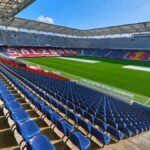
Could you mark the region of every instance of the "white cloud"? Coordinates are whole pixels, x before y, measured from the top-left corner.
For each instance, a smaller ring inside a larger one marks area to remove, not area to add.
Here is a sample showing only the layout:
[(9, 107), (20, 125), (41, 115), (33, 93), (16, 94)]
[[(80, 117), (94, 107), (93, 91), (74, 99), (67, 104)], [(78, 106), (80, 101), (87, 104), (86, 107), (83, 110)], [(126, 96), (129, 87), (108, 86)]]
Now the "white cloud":
[(46, 23), (50, 24), (54, 24), (55, 23), (53, 18), (49, 17), (47, 17), (42, 15), (40, 16), (36, 19), (37, 21)]

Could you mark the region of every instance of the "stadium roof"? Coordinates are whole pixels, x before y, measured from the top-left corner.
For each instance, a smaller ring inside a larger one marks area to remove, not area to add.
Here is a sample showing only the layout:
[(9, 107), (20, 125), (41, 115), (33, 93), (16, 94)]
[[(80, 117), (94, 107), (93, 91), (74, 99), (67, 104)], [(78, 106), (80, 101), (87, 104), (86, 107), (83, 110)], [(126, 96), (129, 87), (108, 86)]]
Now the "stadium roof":
[(36, 21), (29, 20), (15, 17), (11, 17), (13, 18), (8, 19), (4, 21), (5, 20), (0, 20), (0, 25), (3, 26), (19, 28), (30, 30), (34, 30), (46, 32), (61, 34), (65, 35), (78, 36), (83, 36), (87, 37), (88, 36), (96, 36), (109, 35), (122, 34), (139, 33), (146, 32), (150, 32), (150, 22), (139, 23), (133, 24), (124, 25), (116, 26), (101, 28), (85, 30), (83, 30), (72, 28), (66, 27), (50, 24), (40, 22)]
[(23, 9), (25, 8), (35, 1), (36, 0), (0, 0), (0, 26), (12, 27), (25, 29), (30, 30), (35, 30), (40, 31), (60, 34), (65, 35), (85, 37), (97, 36), (125, 34), (135, 33), (150, 32), (150, 22), (139, 23), (133, 24), (124, 25), (116, 26), (101, 28), (85, 30), (83, 30), (72, 28), (66, 27), (50, 24), (25, 19), (14, 17), (15, 15)]
[(15, 16), (16, 14), (28, 6), (36, 0), (0, 0), (0, 19), (7, 19), (7, 18)]

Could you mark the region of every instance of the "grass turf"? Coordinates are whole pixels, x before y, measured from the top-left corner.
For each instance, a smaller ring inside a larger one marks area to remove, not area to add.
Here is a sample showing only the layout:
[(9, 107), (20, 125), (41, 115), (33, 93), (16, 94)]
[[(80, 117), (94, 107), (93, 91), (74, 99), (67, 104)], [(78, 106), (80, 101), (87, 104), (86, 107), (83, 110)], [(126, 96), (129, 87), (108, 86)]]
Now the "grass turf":
[(149, 72), (139, 71), (127, 69), (122, 68), (122, 66), (127, 65), (132, 65), (145, 66), (150, 67), (150, 63), (146, 62), (133, 61), (123, 60), (117, 60), (105, 58), (87, 57), (79, 56), (75, 58), (85, 59), (96, 60), (98, 60), (102, 62), (92, 64), (88, 63), (74, 61), (70, 60), (60, 59), (56, 57), (42, 58), (24, 58), (24, 60), (44, 66), (56, 69), (79, 76), (90, 79), (91, 80), (104, 83), (118, 88), (126, 90), (146, 96), (150, 97), (150, 74)]

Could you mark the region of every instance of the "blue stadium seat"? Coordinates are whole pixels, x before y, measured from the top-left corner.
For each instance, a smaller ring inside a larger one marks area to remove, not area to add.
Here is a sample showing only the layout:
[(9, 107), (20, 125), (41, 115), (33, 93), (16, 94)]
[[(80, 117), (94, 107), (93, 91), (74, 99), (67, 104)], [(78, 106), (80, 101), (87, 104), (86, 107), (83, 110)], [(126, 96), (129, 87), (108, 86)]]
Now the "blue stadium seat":
[(59, 110), (67, 116), (67, 109), (61, 104), (59, 104)]
[(63, 120), (63, 119), (60, 115), (55, 112), (53, 113), (52, 114), (54, 121), (54, 123), (57, 124), (57, 122)]
[(69, 102), (68, 103), (68, 107), (73, 110), (75, 110), (75, 105), (73, 103)]
[(82, 134), (80, 132), (76, 131), (72, 133), (70, 137), (70, 139), (74, 145), (75, 145), (81, 150), (88, 150), (91, 144), (91, 141)]
[(81, 108), (77, 107), (75, 107), (75, 111), (81, 115), (83, 118), (84, 116), (84, 112)]
[(14, 111), (11, 113), (12, 119), (17, 123), (25, 122), (26, 121), (30, 119), (30, 116), (29, 115), (25, 110), (21, 109), (20, 110)]
[(106, 131), (108, 126), (107, 125), (106, 123), (97, 118), (95, 118), (95, 123), (94, 121), (95, 125), (99, 126), (101, 129), (102, 129)]
[(87, 133), (91, 133), (91, 124), (85, 121), (81, 118), (79, 118), (78, 125), (79, 125), (85, 130), (86, 130)]
[(119, 125), (118, 130), (119, 130), (129, 137), (130, 137), (134, 134), (126, 127), (122, 127), (124, 126)]
[(74, 127), (70, 125), (67, 121), (63, 120), (62, 121), (58, 121), (56, 126), (57, 126), (58, 129), (62, 132), (63, 132), (64, 135), (68, 136), (74, 131)]
[(52, 144), (51, 143), (45, 135), (38, 135), (40, 136), (36, 136), (27, 140), (27, 149), (30, 150), (56, 150), (55, 146)]
[(18, 125), (18, 129), (21, 134), (25, 140), (26, 140), (33, 137), (34, 136), (40, 133), (40, 130), (36, 123), (33, 121), (30, 120), (22, 123), (20, 123)]
[(68, 110), (68, 118), (72, 119), (75, 123), (76, 124), (78, 124), (78, 119), (79, 117), (75, 114), (72, 112)]
[(22, 106), (16, 101), (10, 101), (12, 102), (8, 102), (7, 101), (6, 106), (11, 112), (14, 111), (21, 109), (22, 109)]
[(1, 96), (1, 97), (5, 103), (6, 102), (16, 101), (16, 98), (11, 94), (4, 94), (4, 92)]
[(109, 125), (107, 131), (117, 140), (119, 141), (123, 139), (124, 136), (123, 133), (110, 126)]
[(132, 131), (133, 134), (136, 135), (139, 133), (138, 129), (133, 126), (127, 125), (127, 128)]
[(91, 121), (93, 124), (94, 122), (95, 117), (92, 115), (86, 112), (84, 112), (84, 117)]
[(45, 105), (45, 107), (44, 105), (42, 110), (44, 110), (42, 112), (47, 116), (50, 112), (51, 114), (52, 110), (49, 106)]
[(92, 126), (91, 133), (91, 134), (97, 138), (101, 143), (105, 145), (108, 144), (109, 144), (110, 140), (110, 137), (107, 135), (103, 133), (99, 130), (93, 127)]

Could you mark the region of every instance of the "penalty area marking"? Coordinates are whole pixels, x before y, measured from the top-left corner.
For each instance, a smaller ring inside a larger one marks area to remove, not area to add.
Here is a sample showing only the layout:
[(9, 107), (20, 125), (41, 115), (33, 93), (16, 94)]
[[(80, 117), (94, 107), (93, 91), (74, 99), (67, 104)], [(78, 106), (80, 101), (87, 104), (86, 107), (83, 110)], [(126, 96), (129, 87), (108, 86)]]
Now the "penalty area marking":
[(82, 62), (91, 63), (97, 63), (102, 61), (97, 61), (84, 59), (72, 58), (63, 57), (59, 57), (57, 58), (69, 60)]
[(142, 71), (149, 72), (150, 72), (150, 67), (146, 67), (138, 66), (130, 65), (126, 65), (128, 66), (123, 66), (123, 68), (129, 69)]

